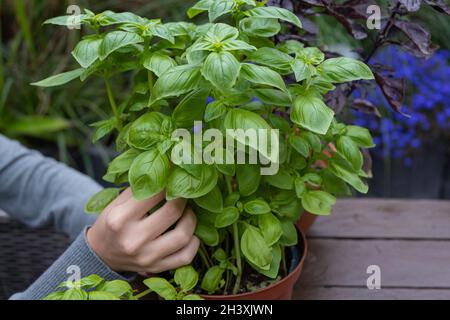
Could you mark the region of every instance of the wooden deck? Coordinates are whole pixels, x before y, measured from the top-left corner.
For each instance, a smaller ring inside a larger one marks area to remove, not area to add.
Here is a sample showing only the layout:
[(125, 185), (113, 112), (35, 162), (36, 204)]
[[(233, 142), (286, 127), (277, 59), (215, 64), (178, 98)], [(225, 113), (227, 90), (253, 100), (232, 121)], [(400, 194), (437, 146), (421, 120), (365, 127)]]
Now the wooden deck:
[[(294, 293), (294, 299), (450, 299), (450, 201), (417, 200), (355, 199), (339, 200), (332, 215), (328, 217), (319, 217), (316, 223), (310, 230), (308, 240), (309, 250), (304, 269)], [(369, 276), (366, 272), (369, 265), (379, 265), (381, 272), (381, 289), (368, 290), (366, 283)]]

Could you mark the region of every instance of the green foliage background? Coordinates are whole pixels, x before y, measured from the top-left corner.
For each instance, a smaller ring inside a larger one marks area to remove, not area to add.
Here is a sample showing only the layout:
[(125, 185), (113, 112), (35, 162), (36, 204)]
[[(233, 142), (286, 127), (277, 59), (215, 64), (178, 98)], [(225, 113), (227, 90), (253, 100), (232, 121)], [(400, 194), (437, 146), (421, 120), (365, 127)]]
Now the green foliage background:
[[(131, 11), (146, 17), (163, 17), (165, 21), (182, 20), (186, 19), (184, 11), (196, 1), (190, 0), (158, 0), (150, 1), (140, 0), (122, 1), (118, 0), (100, 1), (81, 0), (77, 1), (45, 0), (0, 0), (0, 133), (19, 140), (32, 147), (36, 147), (60, 160), (94, 175), (95, 170), (91, 157), (93, 152), (106, 164), (110, 158), (108, 150), (104, 145), (96, 144), (95, 152), (90, 142), (94, 130), (87, 125), (107, 117), (107, 102), (103, 96), (104, 83), (95, 78), (86, 85), (79, 82), (49, 90), (32, 87), (30, 83), (74, 67), (76, 63), (70, 53), (81, 37), (81, 30), (70, 30), (63, 28), (53, 28), (41, 25), (46, 19), (65, 14), (69, 5), (73, 4), (99, 12), (108, 9), (116, 11)], [(128, 83), (116, 83), (113, 89), (120, 98), (121, 87), (126, 90)]]

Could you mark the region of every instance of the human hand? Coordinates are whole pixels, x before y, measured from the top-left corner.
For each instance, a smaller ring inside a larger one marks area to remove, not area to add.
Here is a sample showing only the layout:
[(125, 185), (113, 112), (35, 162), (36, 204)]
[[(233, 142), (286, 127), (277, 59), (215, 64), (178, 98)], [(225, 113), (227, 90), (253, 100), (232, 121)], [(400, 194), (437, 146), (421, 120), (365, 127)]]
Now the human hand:
[[(87, 241), (95, 253), (112, 269), (118, 272), (129, 271), (144, 273), (158, 273), (189, 264), (194, 258), (200, 243), (198, 238), (193, 235), (196, 225), (196, 218), (191, 208), (186, 208), (186, 199), (176, 199), (166, 203), (150, 215), (146, 214), (164, 198), (164, 192), (144, 201), (134, 200), (130, 187), (123, 192), (110, 204), (104, 210), (95, 223), (87, 232)], [(167, 231), (175, 222), (176, 225), (174, 229)]]

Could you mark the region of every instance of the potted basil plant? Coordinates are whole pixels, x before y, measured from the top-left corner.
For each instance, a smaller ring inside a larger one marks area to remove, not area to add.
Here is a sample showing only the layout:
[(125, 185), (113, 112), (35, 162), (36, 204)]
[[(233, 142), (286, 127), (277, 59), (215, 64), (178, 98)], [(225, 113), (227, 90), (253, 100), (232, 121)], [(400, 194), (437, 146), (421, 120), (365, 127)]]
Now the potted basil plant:
[[(299, 275), (306, 252), (306, 240), (294, 225), (305, 210), (316, 215), (329, 215), (338, 194), (348, 193), (351, 187), (362, 193), (368, 192), (362, 168), (363, 158), (360, 149), (374, 146), (368, 129), (338, 122), (333, 111), (325, 104), (323, 96), (335, 88), (333, 84), (373, 78), (372, 72), (363, 62), (345, 57), (327, 59), (319, 49), (294, 40), (274, 43), (273, 38), (288, 24), (301, 28), (301, 20), (290, 11), (253, 0), (200, 0), (187, 13), (190, 19), (205, 12), (210, 22), (199, 25), (189, 22), (162, 23), (160, 19), (148, 19), (128, 12), (118, 13), (107, 11), (97, 14), (87, 10), (79, 17), (82, 24), (92, 31), (79, 42), (72, 53), (81, 68), (50, 77), (33, 85), (44, 87), (60, 85), (76, 79), (85, 81), (94, 76), (103, 78), (112, 116), (94, 124), (96, 130), (94, 141), (113, 134), (119, 156), (110, 163), (104, 180), (117, 184), (118, 188), (105, 189), (91, 199), (85, 208), (92, 213), (100, 213), (119, 193), (122, 186), (130, 186), (136, 199), (145, 199), (165, 190), (167, 200), (180, 197), (187, 198), (196, 213), (198, 222), (196, 233), (202, 243), (197, 257), (192, 264), (158, 277), (153, 277), (144, 281), (149, 290), (136, 296), (129, 290), (111, 290), (121, 299), (141, 297), (152, 290), (166, 299), (287, 299), (291, 297), (293, 286)], [(116, 101), (113, 88), (114, 80), (121, 77), (129, 78), (128, 98), (124, 101)], [(47, 20), (47, 24), (68, 25), (73, 23), (73, 17), (65, 16)], [(209, 141), (201, 134), (211, 129), (229, 139)], [(253, 152), (260, 156), (255, 163), (237, 161), (239, 155), (249, 155)], [(208, 149), (214, 157), (228, 160), (207, 163), (202, 159)], [(238, 134), (246, 130), (271, 133), (259, 135), (256, 139)], [(180, 131), (194, 134), (192, 142), (173, 133)], [(337, 147), (331, 159), (325, 155), (331, 143)], [(192, 161), (175, 162), (174, 153)], [(239, 149), (230, 151), (225, 141), (229, 141)], [(275, 168), (270, 174), (264, 173), (264, 169)], [(319, 161), (327, 161), (327, 166), (320, 166)], [(105, 286), (100, 280), (96, 285)]]

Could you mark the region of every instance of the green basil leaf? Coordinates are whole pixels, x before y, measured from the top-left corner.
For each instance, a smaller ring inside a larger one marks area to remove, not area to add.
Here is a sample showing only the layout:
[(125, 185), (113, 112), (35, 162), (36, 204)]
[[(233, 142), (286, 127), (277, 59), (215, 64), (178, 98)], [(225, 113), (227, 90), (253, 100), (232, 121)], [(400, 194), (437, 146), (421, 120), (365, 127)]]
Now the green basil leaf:
[(176, 290), (166, 279), (157, 277), (153, 277), (143, 281), (144, 284), (159, 295), (161, 297), (166, 300), (176, 300), (177, 295), (177, 291)]
[(272, 260), (270, 264), (270, 266), (268, 270), (263, 270), (252, 264), (251, 265), (255, 270), (264, 275), (272, 279), (276, 279), (279, 275), (279, 269), (281, 261), (281, 249), (280, 245), (277, 244), (272, 247)]
[(331, 81), (335, 83), (340, 83), (364, 79), (370, 80), (375, 79), (371, 70), (367, 65), (362, 62), (358, 60), (346, 57), (340, 57), (338, 58), (333, 58), (325, 60), (320, 66), (322, 71), (322, 74)]
[(215, 227), (218, 228), (224, 228), (229, 226), (236, 222), (239, 218), (239, 211), (237, 208), (233, 207), (228, 207), (223, 209), (223, 212), (219, 213), (216, 217), (215, 222)]
[(99, 57), (99, 49), (102, 39), (100, 38), (88, 38), (79, 42), (72, 53), (73, 56), (77, 61), (83, 68), (87, 68), (95, 62)]
[(88, 202), (86, 203), (85, 208), (84, 207), (86, 213), (96, 214), (100, 214), (115, 198), (117, 198), (120, 193), (120, 189), (118, 188), (107, 188), (102, 190), (90, 198)]
[(213, 24), (210, 24), (207, 31), (205, 36), (205, 40), (211, 43), (220, 43), (229, 40), (237, 39), (239, 35), (239, 33), (238, 29), (227, 24), (221, 23), (217, 23)]
[(138, 200), (143, 200), (151, 197), (162, 191), (166, 186), (169, 174), (170, 166), (170, 162), (168, 156), (159, 152), (158, 149), (154, 149), (140, 154), (133, 162), (129, 170), (129, 179), (133, 196)]
[(156, 101), (162, 99), (173, 96), (178, 96), (186, 93), (198, 87), (199, 82), (201, 78), (200, 68), (196, 66), (188, 65), (183, 65), (174, 67), (166, 71), (156, 82), (153, 89), (152, 96), (152, 101)]
[(310, 79), (314, 73), (315, 71), (314, 67), (311, 65), (307, 64), (301, 60), (297, 59), (294, 59), (291, 63), (291, 67), (294, 73), (297, 82), (299, 82), (306, 79)]
[(283, 234), (283, 231), (279, 219), (271, 213), (266, 213), (258, 217), (258, 226), (268, 246), (272, 246), (277, 243)]
[(345, 136), (342, 136), (337, 139), (336, 146), (337, 150), (342, 157), (349, 162), (355, 171), (359, 171), (362, 167), (363, 163), (363, 157), (361, 152), (359, 148), (355, 142), (349, 137)]
[[(272, 159), (273, 156), (270, 151), (271, 145), (271, 127), (260, 115), (254, 112), (243, 109), (234, 108), (229, 110), (224, 120), (224, 129), (233, 129), (226, 131), (227, 136), (231, 137), (239, 143), (245, 146), (249, 146), (253, 150), (257, 151), (267, 159), (274, 161), (278, 159)], [(257, 134), (255, 134), (254, 138), (250, 138), (246, 133), (248, 129)], [(264, 134), (260, 134), (261, 130), (266, 130)]]
[(59, 291), (51, 293), (43, 298), (43, 300), (63, 300), (63, 299), (65, 292), (63, 291)]
[(269, 270), (272, 259), (272, 252), (270, 247), (266, 243), (261, 233), (258, 228), (248, 225), (245, 229), (242, 235), (240, 244), (243, 255), (249, 262), (255, 265), (259, 268), (265, 270)]
[(203, 196), (198, 198), (195, 198), (194, 201), (197, 205), (209, 211), (216, 213), (221, 213), (223, 210), (223, 201), (222, 194), (218, 186), (214, 187), (210, 192)]
[(86, 277), (82, 278), (79, 282), (81, 288), (90, 289), (96, 288), (98, 286), (104, 282), (104, 279), (99, 276), (95, 274), (93, 274)]
[(104, 282), (101, 286), (96, 289), (103, 292), (107, 292), (119, 298), (128, 294), (132, 294), (133, 293), (133, 289), (129, 283), (125, 281), (121, 280), (111, 280), (113, 281), (108, 281)]
[(190, 19), (191, 19), (201, 13), (209, 10), (211, 6), (215, 3), (215, 0), (201, 0), (196, 3), (195, 4), (195, 5), (188, 9), (187, 14)]
[(112, 132), (115, 128), (117, 123), (115, 118), (99, 121), (90, 125), (91, 127), (95, 127), (96, 129), (92, 138), (93, 143), (94, 143), (100, 140)]
[(169, 199), (181, 198), (192, 199), (198, 198), (210, 192), (217, 184), (218, 176), (216, 169), (212, 166), (202, 165), (198, 167), (200, 171), (198, 175), (194, 176), (189, 173), (184, 169), (177, 167), (173, 170), (168, 179), (167, 188), (167, 193), (166, 197)]
[(215, 0), (209, 9), (209, 20), (210, 22), (214, 22), (217, 18), (221, 17), (221, 16), (231, 12), (235, 7), (236, 3), (234, 0)]
[(299, 28), (303, 27), (299, 19), (295, 14), (288, 10), (283, 8), (273, 7), (258, 7), (244, 12), (247, 16), (261, 18), (274, 18), (291, 23), (295, 25)]
[(323, 175), (323, 184), (322, 186), (323, 190), (334, 195), (339, 196), (350, 196), (353, 194), (352, 193), (348, 185), (347, 185), (345, 181), (336, 176), (332, 173), (328, 171), (324, 171), (322, 175)]
[(291, 62), (293, 58), (287, 54), (277, 49), (273, 48), (263, 47), (252, 53), (248, 56), (248, 60), (266, 66), (283, 71), (290, 71)]
[(346, 136), (350, 137), (359, 147), (366, 148), (371, 148), (375, 146), (371, 135), (368, 129), (362, 127), (350, 125), (346, 127)]
[(160, 77), (167, 71), (171, 68), (177, 66), (176, 62), (172, 58), (167, 55), (157, 52), (153, 52), (155, 53), (150, 53), (144, 56), (143, 61), (143, 65), (146, 69), (151, 71), (159, 77)]
[(135, 33), (133, 33), (122, 31), (114, 31), (107, 34), (106, 35), (103, 40), (99, 47), (100, 60), (106, 59), (110, 54), (119, 49), (129, 45), (136, 44), (143, 42), (144, 40), (143, 38)]
[(307, 191), (302, 197), (302, 204), (305, 209), (309, 212), (313, 214), (320, 215), (330, 215), (332, 207), (336, 202), (336, 198), (329, 193), (322, 191), (316, 190), (314, 191)]
[(265, 181), (269, 184), (280, 189), (287, 190), (291, 190), (295, 187), (293, 186), (294, 182), (294, 178), (292, 176), (286, 169), (280, 168), (278, 172), (274, 175), (270, 175), (264, 176)]
[(271, 209), (269, 205), (266, 201), (260, 199), (256, 199), (248, 202), (244, 204), (244, 210), (248, 213), (252, 215), (260, 215), (264, 214), (272, 212), (271, 211)]
[(205, 113), (204, 117), (206, 122), (209, 122), (215, 119), (219, 118), (224, 115), (227, 111), (226, 107), (223, 101), (219, 100), (209, 103), (206, 107)]
[(128, 137), (128, 144), (136, 149), (147, 150), (153, 147), (157, 144), (169, 138), (173, 128), (171, 124), (171, 119), (167, 116), (158, 112), (150, 112), (143, 115), (133, 122), (129, 130)]
[(291, 221), (297, 221), (304, 209), (302, 207), (301, 202), (296, 196), (295, 192), (291, 190), (281, 190), (274, 195), (270, 204), (272, 211), (276, 213), (280, 216)]
[(315, 152), (321, 152), (322, 150), (322, 145), (321, 140), (316, 134), (309, 132), (305, 132), (303, 133), (302, 134), (302, 138), (304, 138)]
[(319, 64), (324, 60), (325, 56), (323, 52), (319, 49), (315, 47), (306, 47), (308, 48), (303, 48), (298, 51), (296, 55), (296, 58), (301, 60), (302, 61), (306, 64), (312, 66), (310, 65), (315, 65)]
[(219, 235), (218, 231), (215, 227), (205, 223), (203, 221), (199, 220), (196, 227), (195, 234), (202, 242), (211, 247), (216, 246), (219, 244)]
[(254, 193), (258, 189), (260, 182), (261, 177), (260, 173), (260, 169), (258, 165), (243, 164), (236, 166), (236, 172), (238, 184), (239, 191), (242, 196), (248, 196)]
[(292, 147), (301, 155), (306, 158), (309, 157), (310, 153), (310, 147), (306, 140), (305, 140), (298, 136), (292, 135), (289, 137), (289, 141)]
[(308, 172), (310, 173), (307, 173), (303, 176), (301, 177), (303, 181), (305, 181), (311, 184), (319, 185), (322, 183), (322, 179), (320, 175), (316, 173), (312, 172)]
[(80, 15), (70, 15), (60, 16), (48, 19), (42, 24), (49, 24), (61, 26), (66, 26), (70, 28), (73, 28), (78, 26), (82, 23), (84, 19), (88, 18), (88, 15), (82, 14), (78, 14)]
[(37, 82), (31, 83), (31, 85), (41, 87), (51, 87), (63, 85), (75, 79), (80, 77), (83, 74), (84, 70), (83, 68), (79, 68), (74, 70), (58, 74)]
[(368, 192), (368, 186), (360, 179), (358, 175), (349, 171), (345, 168), (335, 163), (331, 163), (330, 165), (330, 169), (332, 173), (343, 180), (349, 184), (358, 191), (364, 194)]
[(78, 288), (73, 288), (66, 291), (65, 292), (61, 300), (87, 300), (88, 298), (88, 296), (86, 292)]
[(224, 201), (224, 205), (227, 206), (235, 206), (237, 202), (238, 202), (240, 198), (240, 194), (238, 192), (234, 192), (232, 193), (227, 195)]
[(228, 89), (234, 86), (236, 82), (241, 67), (239, 61), (229, 52), (224, 51), (222, 52), (214, 52), (210, 53), (205, 61), (202, 69), (202, 73), (204, 77), (208, 80), (215, 86), (220, 89)]
[(174, 120), (177, 128), (192, 128), (195, 121), (202, 121), (205, 108), (205, 102), (209, 93), (209, 89), (198, 89), (200, 90), (195, 90), (185, 96), (181, 102), (177, 106), (173, 112), (172, 117)]
[(198, 273), (191, 265), (187, 265), (176, 269), (174, 276), (174, 280), (176, 284), (180, 287), (183, 292), (187, 292), (191, 290), (197, 285), (198, 279)]
[(307, 163), (305, 157), (296, 152), (293, 152), (291, 155), (291, 160), (289, 164), (293, 169), (298, 170), (303, 170), (305, 167), (306, 169)]
[(304, 48), (304, 44), (296, 40), (288, 40), (278, 45), (278, 49), (288, 54), (297, 54)]
[(304, 181), (299, 177), (297, 177), (294, 181), (295, 191), (298, 198), (301, 198), (304, 193), (305, 193), (306, 189), (306, 187)]
[(227, 253), (222, 248), (218, 248), (213, 254), (212, 257), (218, 261), (220, 262), (228, 260), (227, 259)]
[(121, 174), (127, 172), (135, 158), (140, 154), (140, 152), (134, 149), (129, 149), (111, 161), (108, 167), (107, 171), (106, 176), (113, 176)]
[(92, 291), (90, 292), (89, 293), (89, 300), (104, 301), (116, 300), (120, 300), (120, 298), (109, 292), (99, 291)]
[(270, 86), (275, 87), (285, 92), (287, 91), (286, 86), (282, 77), (278, 73), (267, 67), (252, 64), (244, 63), (241, 69), (241, 76), (245, 79), (253, 83), (261, 85), (266, 85)]
[[(282, 117), (275, 114), (269, 114), (268, 118), (269, 122), (272, 126), (273, 127), (280, 130), (282, 133), (286, 133), (290, 131), (290, 126), (289, 122)], [(280, 139), (280, 142), (283, 141), (284, 142), (285, 141), (284, 139)], [(281, 143), (280, 143), (280, 147), (281, 147)]]
[(296, 227), (294, 223), (288, 220), (282, 219), (284, 220), (280, 220), (282, 231), (283, 229), (283, 234), (280, 239), (280, 244), (283, 246), (293, 246), (297, 244), (298, 240), (298, 235)]
[(229, 40), (222, 43), (222, 46), (223, 50), (230, 51), (235, 51), (239, 50), (246, 51), (250, 51), (257, 50), (257, 48), (241, 40), (237, 40), (236, 39), (232, 40)]
[(295, 99), (293, 108), (291, 111), (291, 120), (295, 123), (315, 133), (322, 134), (326, 134), (330, 126), (334, 116), (334, 111), (328, 107), (326, 105), (321, 98), (310, 94), (311, 95), (302, 96), (300, 95)]
[(280, 32), (281, 26), (277, 19), (270, 18), (264, 19), (249, 17), (250, 18), (245, 18), (240, 21), (239, 27), (242, 32), (251, 36), (268, 38), (272, 37)]
[(253, 91), (256, 97), (264, 103), (271, 105), (283, 107), (288, 107), (292, 105), (292, 101), (290, 96), (286, 93), (285, 92), (274, 89), (254, 89)]
[(157, 24), (151, 27), (153, 28), (149, 29), (153, 36), (157, 36), (158, 37), (166, 40), (173, 44), (175, 44), (175, 39), (171, 32), (165, 25), (161, 24)]
[(202, 280), (201, 284), (201, 288), (206, 291), (210, 294), (214, 293), (218, 288), (223, 276), (223, 274), (225, 270), (222, 268), (218, 266), (214, 266), (210, 268), (209, 268), (205, 274)]

